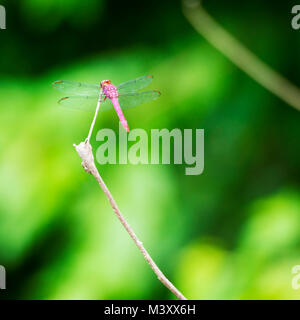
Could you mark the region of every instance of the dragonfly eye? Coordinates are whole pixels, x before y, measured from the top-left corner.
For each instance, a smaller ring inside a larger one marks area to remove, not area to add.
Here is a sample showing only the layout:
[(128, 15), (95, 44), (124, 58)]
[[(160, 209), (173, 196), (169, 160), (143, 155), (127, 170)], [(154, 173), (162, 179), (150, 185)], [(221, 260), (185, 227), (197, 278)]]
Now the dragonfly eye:
[(101, 82), (101, 87), (103, 88), (105, 85), (110, 84), (111, 84), (111, 81), (109, 80), (104, 80), (102, 81)]

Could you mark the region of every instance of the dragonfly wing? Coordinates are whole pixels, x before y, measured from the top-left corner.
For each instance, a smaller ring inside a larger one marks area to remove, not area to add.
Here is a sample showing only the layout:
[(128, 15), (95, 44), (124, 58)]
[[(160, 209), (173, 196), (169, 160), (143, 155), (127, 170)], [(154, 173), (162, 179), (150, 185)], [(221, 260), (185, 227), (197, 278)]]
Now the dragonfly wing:
[(58, 90), (67, 94), (75, 95), (80, 96), (99, 96), (100, 90), (100, 83), (99, 85), (86, 83), (72, 81), (58, 80), (60, 81), (56, 81), (53, 83), (53, 87)]
[[(99, 96), (73, 96), (69, 97), (65, 97), (59, 100), (59, 104), (64, 107), (72, 109), (75, 109), (87, 111), (94, 112), (96, 108), (98, 102)], [(100, 111), (102, 111), (112, 109), (112, 105), (111, 104), (105, 103), (108, 99), (104, 100), (105, 96), (103, 95), (102, 95), (101, 100)]]
[(122, 109), (125, 109), (135, 107), (141, 104), (152, 101), (152, 100), (156, 100), (161, 94), (159, 91), (153, 90), (155, 91), (149, 91), (120, 95), (118, 96), (119, 103)]
[(133, 80), (122, 83), (117, 87), (119, 94), (132, 93), (134, 92), (142, 89), (149, 85), (152, 81), (153, 77), (152, 75), (146, 75)]

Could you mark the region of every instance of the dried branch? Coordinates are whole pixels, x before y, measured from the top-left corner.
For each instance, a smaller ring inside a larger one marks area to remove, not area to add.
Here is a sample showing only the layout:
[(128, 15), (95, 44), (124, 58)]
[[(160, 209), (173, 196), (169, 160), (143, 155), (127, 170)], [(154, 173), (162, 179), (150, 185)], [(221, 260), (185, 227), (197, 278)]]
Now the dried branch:
[(185, 16), (198, 33), (202, 35), (205, 39), (221, 52), (238, 67), (260, 84), (275, 95), (291, 106), (300, 111), (300, 89), (297, 87), (262, 61), (214, 20), (204, 9), (199, 0), (182, 0), (183, 4), (183, 12)]
[(138, 238), (135, 233), (126, 220), (120, 211), (115, 200), (101, 177), (96, 167), (92, 151), (92, 147), (90, 143), (90, 139), (98, 112), (100, 107), (101, 102), (100, 95), (99, 98), (95, 114), (88, 136), (86, 140), (78, 145), (73, 144), (77, 152), (82, 160), (82, 165), (85, 171), (93, 175), (108, 199), (117, 217), (120, 221), (138, 248), (141, 252), (148, 263), (158, 278), (178, 299), (183, 300), (187, 300), (183, 295), (166, 277), (158, 267), (144, 247), (142, 243)]

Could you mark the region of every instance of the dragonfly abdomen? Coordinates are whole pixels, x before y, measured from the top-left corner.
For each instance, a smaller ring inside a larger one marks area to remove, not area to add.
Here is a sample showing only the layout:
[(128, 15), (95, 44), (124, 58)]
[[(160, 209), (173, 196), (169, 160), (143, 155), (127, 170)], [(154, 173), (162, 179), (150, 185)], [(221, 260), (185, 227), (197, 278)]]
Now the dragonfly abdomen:
[(121, 123), (127, 132), (129, 132), (129, 127), (124, 115), (121, 108), (119, 103), (118, 98), (112, 98), (111, 101), (116, 111)]
[(125, 129), (125, 130), (129, 132), (129, 127), (127, 122), (125, 118), (119, 103), (118, 99), (119, 93), (118, 95), (117, 87), (111, 84), (110, 81), (103, 81), (105, 82), (102, 86), (102, 82), (101, 84), (104, 93), (106, 97), (110, 99), (116, 111), (121, 123)]

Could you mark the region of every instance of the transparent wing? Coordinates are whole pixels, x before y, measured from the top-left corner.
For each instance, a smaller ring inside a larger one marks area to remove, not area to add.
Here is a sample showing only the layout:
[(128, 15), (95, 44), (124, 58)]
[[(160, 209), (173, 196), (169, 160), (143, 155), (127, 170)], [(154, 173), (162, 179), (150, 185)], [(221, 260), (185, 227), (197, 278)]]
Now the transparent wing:
[[(65, 97), (59, 100), (59, 104), (66, 108), (82, 110), (87, 111), (94, 112), (96, 108), (98, 102), (99, 96), (72, 96), (70, 97)], [(162, 94), (158, 91), (147, 91), (145, 92), (134, 93), (121, 95), (118, 97), (119, 103), (122, 109), (126, 109), (138, 106), (144, 103), (149, 102), (158, 98)], [(101, 97), (101, 102), (100, 111), (105, 111), (113, 109), (113, 106), (109, 99), (105, 99), (104, 93)]]
[(117, 87), (119, 94), (132, 93), (134, 92), (142, 89), (149, 85), (152, 81), (153, 80), (153, 76), (151, 75), (146, 75), (133, 80), (122, 83)]
[[(59, 100), (59, 104), (64, 107), (71, 109), (75, 109), (92, 112), (95, 112), (99, 97), (100, 96), (72, 96), (70, 97), (65, 97)], [(112, 108), (112, 105), (107, 103), (108, 99), (104, 100), (105, 95), (102, 95), (101, 100), (100, 112), (101, 111), (108, 110)]]
[(149, 91), (134, 93), (121, 95), (118, 97), (119, 103), (122, 109), (125, 109), (135, 107), (147, 102), (149, 102), (153, 100), (155, 100), (162, 94), (158, 91), (154, 90), (155, 91)]
[(60, 81), (56, 81), (52, 84), (54, 88), (66, 94), (82, 96), (95, 96), (99, 95), (100, 91), (100, 83), (99, 85), (86, 83), (72, 81), (58, 80)]

